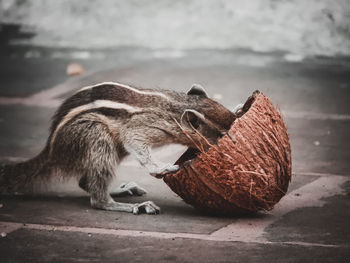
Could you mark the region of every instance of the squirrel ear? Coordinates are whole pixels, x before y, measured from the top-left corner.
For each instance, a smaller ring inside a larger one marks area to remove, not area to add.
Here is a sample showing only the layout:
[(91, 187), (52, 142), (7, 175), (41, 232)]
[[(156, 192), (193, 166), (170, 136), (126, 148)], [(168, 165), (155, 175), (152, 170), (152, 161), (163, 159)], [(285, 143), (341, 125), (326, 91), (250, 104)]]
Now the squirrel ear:
[(186, 128), (191, 130), (196, 129), (199, 127), (200, 121), (205, 121), (205, 119), (204, 115), (195, 110), (190, 109), (186, 109), (183, 113), (181, 117), (181, 125)]
[(187, 95), (197, 95), (202, 96), (208, 98), (208, 95), (205, 90), (201, 85), (197, 84), (193, 84), (191, 88), (187, 93)]

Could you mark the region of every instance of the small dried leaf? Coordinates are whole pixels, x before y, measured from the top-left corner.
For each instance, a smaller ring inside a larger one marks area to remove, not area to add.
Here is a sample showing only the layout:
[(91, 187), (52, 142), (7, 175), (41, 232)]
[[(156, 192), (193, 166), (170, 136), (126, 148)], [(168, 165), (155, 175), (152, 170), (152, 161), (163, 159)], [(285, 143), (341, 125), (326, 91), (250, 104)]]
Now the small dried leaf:
[(72, 63), (68, 65), (66, 71), (67, 75), (72, 76), (76, 75), (80, 75), (84, 73), (84, 69), (82, 65), (77, 63)]

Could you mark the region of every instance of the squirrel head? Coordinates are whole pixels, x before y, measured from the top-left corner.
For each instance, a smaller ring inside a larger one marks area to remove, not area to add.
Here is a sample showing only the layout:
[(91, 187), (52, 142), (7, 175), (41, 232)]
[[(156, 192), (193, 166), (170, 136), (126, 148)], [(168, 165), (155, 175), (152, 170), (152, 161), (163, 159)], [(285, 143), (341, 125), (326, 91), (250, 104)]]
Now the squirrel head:
[(181, 117), (181, 125), (184, 129), (184, 132), (188, 134), (194, 141), (198, 141), (203, 145), (208, 145), (207, 141), (211, 144), (215, 144), (230, 128), (235, 119), (235, 114), (219, 103), (209, 98), (208, 94), (202, 86), (195, 83), (187, 93), (188, 96), (195, 96), (197, 106), (193, 109), (185, 109)]

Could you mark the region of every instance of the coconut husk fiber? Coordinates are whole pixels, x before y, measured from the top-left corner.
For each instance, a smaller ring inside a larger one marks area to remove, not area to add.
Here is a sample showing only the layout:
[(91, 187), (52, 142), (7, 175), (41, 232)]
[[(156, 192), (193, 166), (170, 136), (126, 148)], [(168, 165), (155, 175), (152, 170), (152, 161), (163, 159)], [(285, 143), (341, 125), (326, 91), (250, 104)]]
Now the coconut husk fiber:
[(199, 209), (227, 214), (247, 212), (256, 212), (262, 210), (271, 210), (278, 201), (286, 194), (291, 177), (291, 150), (286, 127), (281, 115), (275, 108), (267, 97), (258, 91), (249, 97), (243, 108), (243, 115), (235, 120), (227, 134), (220, 138), (217, 144), (213, 146), (206, 152), (190, 148), (182, 155), (176, 163), (180, 165), (180, 170), (175, 173), (165, 175), (162, 180), (187, 203)]

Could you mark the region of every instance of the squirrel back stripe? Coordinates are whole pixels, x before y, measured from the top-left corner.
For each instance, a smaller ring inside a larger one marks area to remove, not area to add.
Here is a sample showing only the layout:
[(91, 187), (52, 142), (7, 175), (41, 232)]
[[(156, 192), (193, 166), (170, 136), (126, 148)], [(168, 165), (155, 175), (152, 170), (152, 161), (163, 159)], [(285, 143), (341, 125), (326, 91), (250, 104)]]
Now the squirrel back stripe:
[(98, 88), (102, 86), (113, 86), (117, 88), (121, 88), (126, 89), (133, 92), (143, 95), (156, 96), (162, 97), (166, 99), (169, 99), (166, 95), (160, 92), (154, 91), (150, 91), (137, 89), (127, 85), (122, 84), (115, 82), (103, 82), (96, 85), (90, 86), (85, 87), (79, 90), (77, 93), (87, 90), (95, 88)]
[(61, 127), (71, 120), (76, 116), (86, 111), (93, 110), (91, 109), (105, 108), (119, 110), (125, 110), (130, 113), (138, 112), (141, 111), (141, 108), (131, 106), (127, 104), (121, 103), (116, 102), (108, 100), (97, 100), (90, 103), (71, 109), (64, 117), (54, 130), (50, 139), (50, 145), (52, 146), (57, 134)]
[(59, 124), (72, 109), (101, 100), (106, 100), (125, 104), (133, 107), (144, 108), (148, 108), (156, 106), (166, 109), (173, 103), (174, 99), (171, 95), (163, 91), (153, 91), (142, 89), (132, 88), (128, 86), (106, 82), (96, 85), (83, 88), (65, 101), (59, 108), (54, 116), (51, 128), (51, 132), (54, 132)]

